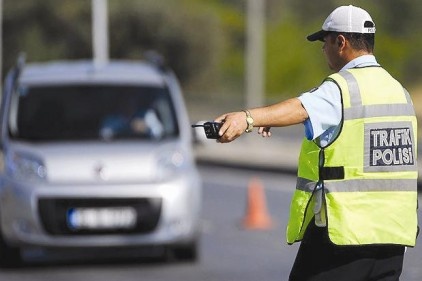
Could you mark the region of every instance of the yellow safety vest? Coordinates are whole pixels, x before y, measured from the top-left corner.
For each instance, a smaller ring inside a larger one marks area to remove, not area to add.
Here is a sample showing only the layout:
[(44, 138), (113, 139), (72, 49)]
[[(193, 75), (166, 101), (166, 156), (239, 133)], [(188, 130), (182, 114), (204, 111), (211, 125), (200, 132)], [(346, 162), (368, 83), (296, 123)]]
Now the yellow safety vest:
[(315, 200), (313, 196), (318, 183), (322, 188), (329, 239), (335, 244), (342, 245), (390, 244), (415, 246), (418, 228), (417, 223), (417, 123), (412, 102), (407, 91), (381, 67), (353, 68), (334, 74), (326, 78), (337, 84), (341, 90), (343, 114), (340, 132), (333, 142), (324, 148), (320, 147), (313, 141), (304, 140), (300, 154), (297, 184), (292, 200), (289, 221), (286, 234), (288, 243), (293, 243), (301, 240), (308, 225), (314, 216), (313, 211)]

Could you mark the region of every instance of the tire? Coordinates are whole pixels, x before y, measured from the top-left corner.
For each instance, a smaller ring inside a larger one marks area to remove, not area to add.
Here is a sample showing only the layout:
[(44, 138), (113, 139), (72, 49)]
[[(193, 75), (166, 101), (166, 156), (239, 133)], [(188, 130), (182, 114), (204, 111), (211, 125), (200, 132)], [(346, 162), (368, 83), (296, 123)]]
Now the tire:
[(0, 230), (0, 268), (14, 268), (22, 266), (22, 258), (20, 249), (17, 247), (12, 247), (10, 246), (5, 242)]
[(188, 244), (182, 245), (173, 246), (171, 249), (172, 255), (174, 259), (174, 260), (178, 261), (189, 262), (197, 262), (199, 258), (199, 255), (198, 242), (196, 241), (193, 242)]

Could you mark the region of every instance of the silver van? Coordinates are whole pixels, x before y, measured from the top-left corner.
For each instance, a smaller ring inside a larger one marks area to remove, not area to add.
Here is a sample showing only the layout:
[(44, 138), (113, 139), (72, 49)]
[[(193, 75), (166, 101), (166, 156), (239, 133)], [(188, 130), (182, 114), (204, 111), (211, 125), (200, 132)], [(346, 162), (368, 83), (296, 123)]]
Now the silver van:
[(31, 247), (59, 248), (110, 247), (162, 247), (163, 254), (184, 260), (195, 261), (198, 256), (199, 227), (201, 210), (201, 181), (191, 150), (191, 130), (181, 90), (174, 74), (163, 65), (144, 61), (112, 61), (104, 65), (96, 66), (90, 61), (65, 61), (26, 64), (21, 61), (8, 74), (5, 81), (0, 114), (0, 266), (13, 266), (22, 262), (22, 251)]

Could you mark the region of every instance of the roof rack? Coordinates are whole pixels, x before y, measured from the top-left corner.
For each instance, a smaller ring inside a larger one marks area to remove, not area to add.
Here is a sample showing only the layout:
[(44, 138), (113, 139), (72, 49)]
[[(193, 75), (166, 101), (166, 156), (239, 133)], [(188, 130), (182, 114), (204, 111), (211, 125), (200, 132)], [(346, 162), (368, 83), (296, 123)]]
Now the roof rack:
[(167, 64), (166, 63), (164, 56), (162, 55), (158, 52), (154, 50), (149, 50), (144, 53), (145, 60), (154, 66), (159, 70), (163, 72), (165, 72), (169, 69)]
[(20, 53), (19, 53), (16, 64), (17, 68), (21, 68), (20, 69), (25, 65), (26, 61), (26, 53), (22, 52)]
[(23, 68), (26, 62), (26, 53), (22, 52), (20, 53), (19, 54), (16, 63), (16, 65), (12, 68), (13, 82), (15, 85), (16, 87), (17, 80), (20, 75)]

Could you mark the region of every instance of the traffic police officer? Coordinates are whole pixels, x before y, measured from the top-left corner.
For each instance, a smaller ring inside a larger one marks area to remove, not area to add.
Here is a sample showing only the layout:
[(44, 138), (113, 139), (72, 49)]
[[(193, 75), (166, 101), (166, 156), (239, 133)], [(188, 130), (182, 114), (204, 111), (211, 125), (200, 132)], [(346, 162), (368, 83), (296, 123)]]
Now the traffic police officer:
[(326, 18), (321, 30), (306, 37), (310, 41), (322, 41), (324, 53), (329, 67), (336, 72), (325, 79), (320, 86), (298, 97), (268, 106), (224, 114), (216, 118), (216, 122), (224, 122), (221, 127), (219, 143), (231, 142), (243, 133), (252, 131), (253, 127), (259, 127), (258, 132), (265, 137), (271, 136), (270, 127), (280, 127), (304, 123), (306, 137), (303, 142), (299, 160), (297, 185), (292, 200), (286, 235), (288, 244), (302, 241), (290, 275), (290, 281), (312, 280), (330, 281), (399, 280), (406, 246), (415, 247), (417, 232), (417, 166), (416, 159), (417, 127), (414, 109), (409, 94), (403, 86), (378, 64), (373, 54), (375, 30), (375, 24), (370, 15), (363, 9), (351, 5), (338, 7)]

